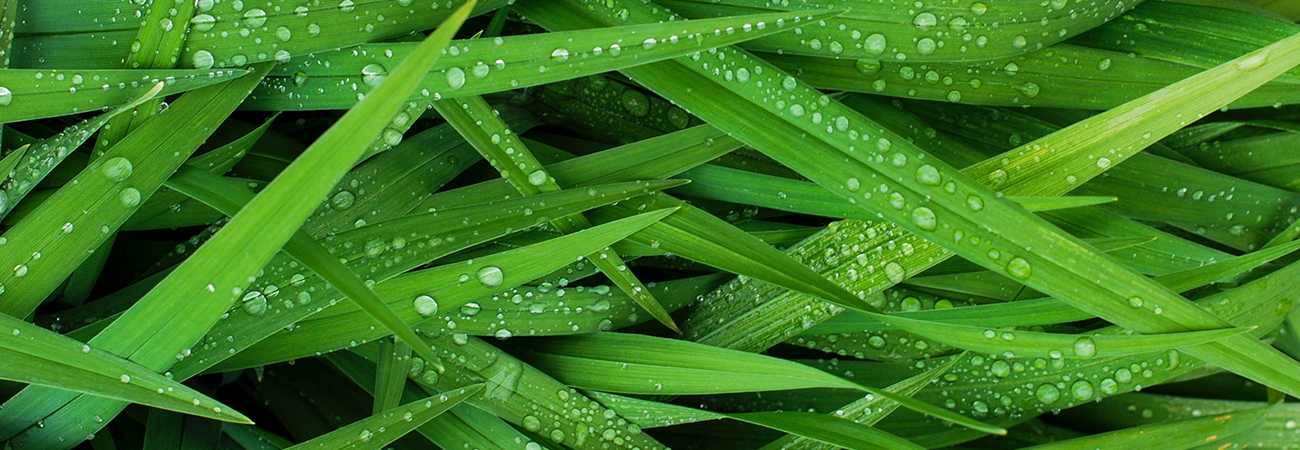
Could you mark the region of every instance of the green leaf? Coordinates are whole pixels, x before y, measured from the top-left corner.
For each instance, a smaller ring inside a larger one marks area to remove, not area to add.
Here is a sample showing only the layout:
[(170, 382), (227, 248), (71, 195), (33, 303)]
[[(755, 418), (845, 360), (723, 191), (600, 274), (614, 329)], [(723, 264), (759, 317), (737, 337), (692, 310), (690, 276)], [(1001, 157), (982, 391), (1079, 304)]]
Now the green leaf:
[(1223, 449), (1237, 444), (1245, 448), (1253, 442), (1251, 432), (1263, 422), (1267, 409), (1261, 408), (1227, 414), (1164, 424), (1141, 426), (1025, 448), (1032, 450), (1069, 450), (1103, 448), (1118, 448), (1150, 450), (1172, 450), (1198, 448), (1204, 444)]
[(483, 390), (483, 384), (475, 384), (456, 390), (408, 403), (389, 411), (383, 412), (289, 448), (295, 450), (322, 448), (336, 449), (340, 448), (381, 449), (432, 419)]
[[(809, 367), (771, 357), (676, 340), (621, 333), (599, 333), (584, 335), (538, 339), (521, 358), (569, 385), (581, 388), (623, 393), (656, 395), (660, 394), (681, 395), (799, 389), (819, 387), (858, 389), (889, 398), (908, 408), (987, 433), (1002, 434), (1006, 431), (941, 409), (878, 389), (858, 384)], [(618, 371), (625, 376), (609, 377), (610, 371)], [(726, 365), (716, 365), (713, 361), (727, 361)]]
[(5, 330), (0, 341), (0, 352), (7, 364), (0, 366), (0, 379), (18, 381), (51, 388), (64, 389), (228, 422), (251, 423), (248, 418), (227, 406), (173, 380), (117, 356), (6, 315), (0, 315), (0, 326)]
[(165, 86), (158, 95), (165, 96), (181, 93), (248, 75), (250, 71), (241, 69), (219, 70), (77, 70), (72, 72), (26, 69), (8, 69), (0, 73), (0, 85), (10, 90), (7, 107), (0, 111), (0, 121), (13, 122), (91, 112), (128, 104), (147, 93), (159, 82)]
[[(533, 86), (601, 73), (705, 51), (716, 47), (791, 30), (774, 24), (799, 17), (828, 18), (841, 12), (820, 10), (803, 13), (773, 13), (671, 23), (634, 25), (625, 27), (453, 41), (451, 45), (458, 50), (443, 56), (420, 86), (420, 96), (434, 99), (466, 97)], [(358, 93), (369, 96), (371, 87), (382, 78), (392, 63), (412, 51), (412, 44), (369, 44), (341, 51), (313, 53), (298, 63), (282, 65), (242, 108), (262, 110), (345, 109), (357, 102)], [(356, 91), (322, 90), (322, 86), (356, 86)], [(714, 33), (724, 29), (732, 29), (733, 33)]]

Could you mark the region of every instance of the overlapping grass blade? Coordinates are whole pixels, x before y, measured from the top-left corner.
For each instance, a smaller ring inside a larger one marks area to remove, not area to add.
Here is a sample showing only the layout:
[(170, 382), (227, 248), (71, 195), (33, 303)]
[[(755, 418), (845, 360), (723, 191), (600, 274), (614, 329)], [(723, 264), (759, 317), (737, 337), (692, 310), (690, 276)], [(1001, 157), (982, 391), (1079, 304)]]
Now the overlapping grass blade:
[[(89, 343), (107, 351), (124, 356), (152, 370), (165, 370), (177, 361), (176, 355), (191, 347), (231, 304), (242, 295), (251, 275), (264, 266), (314, 209), (317, 202), (303, 202), (302, 198), (322, 198), (350, 167), (403, 104), (406, 97), (468, 14), (469, 8), (462, 8), (424, 43), (422, 48), (401, 64), (368, 101), (351, 110), (223, 228), (155, 288)], [(32, 391), (8, 401), (40, 403), (38, 416), (65, 414), (65, 419), (44, 418), (46, 424), (59, 423), (59, 427), (34, 428), (16, 439), (31, 444), (42, 441), (52, 445), (71, 445), (86, 435), (84, 429), (98, 429), (102, 424), (80, 424), (64, 427), (87, 419), (76, 415), (69, 406), (54, 413), (60, 403), (78, 400), (101, 405), (111, 418), (122, 406), (58, 395), (60, 401), (38, 400), (48, 393)], [(112, 169), (124, 167), (119, 163), (109, 164), (116, 157), (113, 150), (87, 169), (96, 180), (122, 183), (98, 174), (105, 165)], [(30, 415), (21, 420), (8, 422), (23, 427), (33, 423)], [(113, 148), (128, 147), (137, 131)], [(244, 95), (227, 96), (225, 102), (237, 103)], [(103, 185), (99, 183), (81, 183), (82, 190)], [(242, 81), (259, 78), (246, 77), (227, 84), (237, 86)], [(178, 126), (166, 131), (180, 133), (187, 128)], [(184, 117), (178, 114), (165, 114), (160, 119)], [(251, 247), (244, 245), (252, 240), (263, 244)], [(128, 180), (139, 184), (140, 173)], [(186, 138), (195, 139), (194, 132), (185, 132)], [(123, 171), (111, 169), (107, 175), (114, 175)], [(103, 189), (118, 197), (116, 189)], [(158, 174), (158, 185), (167, 174)], [(174, 148), (166, 151), (173, 159)]]
[(686, 423), (727, 418), (784, 432), (838, 447), (856, 450), (924, 449), (905, 440), (870, 427), (837, 417), (797, 411), (780, 411), (737, 413), (720, 413), (671, 404), (596, 392), (588, 394), (604, 405), (609, 406), (623, 414), (643, 414), (655, 420), (667, 420), (668, 424)]
[[(499, 114), (478, 96), (467, 96), (459, 98), (435, 101), (433, 105), (446, 120), (461, 133), (508, 182), (522, 195), (534, 195), (544, 192), (553, 192), (561, 189), (553, 177), (545, 171), (541, 164), (497, 115)], [(600, 250), (586, 258), (616, 285), (658, 321), (675, 331), (681, 332), (666, 310), (650, 293), (636, 276), (628, 270), (621, 256), (613, 250)], [(554, 219), (550, 224), (563, 233), (571, 233), (592, 226), (582, 214)]]
[(411, 367), (411, 347), (405, 343), (387, 339), (382, 339), (379, 343), (379, 361), (376, 371), (373, 394), (375, 400), (372, 412), (376, 414), (398, 406), (401, 402), (401, 396), (405, 387), (405, 382)]
[(337, 449), (342, 448), (373, 449), (381, 449), (439, 415), (483, 390), (483, 384), (476, 384), (402, 405), (392, 410), (377, 414), (306, 442), (288, 448), (299, 450), (319, 448)]
[(4, 328), (5, 339), (0, 339), (0, 351), (6, 362), (0, 369), (0, 378), (53, 388), (72, 390), (86, 394), (146, 405), (223, 421), (251, 423), (248, 418), (227, 406), (175, 381), (134, 363), (31, 324), (5, 315), (0, 315), (0, 327)]
[[(421, 96), (435, 99), (471, 96), (533, 86), (601, 73), (705, 51), (717, 47), (794, 29), (781, 24), (799, 17), (828, 18), (840, 13), (821, 10), (801, 13), (773, 13), (684, 22), (635, 25), (625, 27), (453, 41), (454, 52), (444, 55), (421, 85)], [(337, 109), (350, 107), (360, 95), (367, 95), (373, 85), (385, 76), (386, 67), (410, 52), (412, 44), (368, 44), (342, 51), (316, 53), (298, 63), (284, 65), (274, 73), (242, 108), (249, 109), (294, 110)], [(327, 89), (322, 86), (352, 86), (355, 92)]]
[[(856, 389), (889, 398), (908, 408), (987, 433), (1004, 434), (1005, 430), (989, 426), (968, 418), (876, 388), (861, 385), (818, 370), (780, 359), (677, 340), (621, 333), (599, 333), (537, 340), (519, 357), (571, 386), (620, 393), (657, 395), (662, 394), (702, 394), (797, 389), (820, 387)], [(610, 369), (634, 376), (622, 377), (603, 376)], [(724, 359), (729, 362), (724, 367), (710, 362)]]
[[(375, 286), (377, 293), (408, 324), (422, 330), (421, 322), (428, 321), (431, 328), (440, 330), (463, 315), (475, 315), (481, 311), (481, 306), (469, 305), (472, 300), (487, 298), (556, 270), (579, 256), (590, 254), (593, 248), (603, 248), (671, 214), (673, 210), (660, 210), (643, 214), (522, 248), (406, 274)], [(196, 367), (209, 368), (214, 362), (221, 361), (213, 370), (223, 371), (272, 363), (350, 347), (355, 343), (387, 336), (386, 331), (373, 329), (374, 321), (370, 316), (347, 305), (338, 305), (318, 313), (309, 320), (298, 322), (292, 333), (278, 333), (233, 356), (225, 355), (216, 361), (201, 359), (183, 371), (190, 375)], [(471, 277), (479, 278), (479, 282), (469, 282)], [(497, 337), (510, 337), (506, 335), (494, 333)], [(492, 277), (477, 275), (485, 272)], [(498, 297), (495, 301), (510, 301)], [(266, 330), (265, 335), (278, 330)], [(540, 255), (553, 255), (545, 259)]]
[(1215, 448), (1248, 447), (1253, 441), (1253, 433), (1264, 421), (1267, 409), (1260, 408), (1238, 412), (1170, 423), (1137, 427), (1029, 447), (1025, 450), (1074, 450), (1098, 448), (1121, 448), (1163, 450), (1175, 450), (1199, 448), (1208, 445)]
[(8, 106), (0, 111), (0, 121), (14, 122), (96, 111), (131, 103), (148, 92), (159, 82), (164, 86), (157, 95), (168, 96), (227, 81), (248, 74), (247, 70), (240, 69), (220, 70), (80, 70), (71, 72), (28, 69), (8, 69), (0, 73), (0, 84), (9, 90)]
[[(26, 316), (102, 242), (189, 156), (240, 102), (264, 71), (190, 92), (173, 102), (169, 112), (122, 141), (101, 158), (91, 164), (22, 221), (5, 232), (4, 238), (13, 244), (0, 249), (0, 263), (9, 268), (0, 279), (6, 287), (4, 295), (0, 296), (0, 310), (15, 316)], [(66, 156), (74, 142), (54, 141), (49, 149), (52, 153), (33, 160), (32, 171), (42, 176), (49, 171), (40, 166), (60, 154)], [(91, 130), (76, 130), (64, 138), (86, 139)], [(35, 152), (45, 149), (43, 145), (28, 151)], [(16, 189), (31, 188), (18, 182)], [(51, 223), (61, 224), (57, 229), (49, 229)]]

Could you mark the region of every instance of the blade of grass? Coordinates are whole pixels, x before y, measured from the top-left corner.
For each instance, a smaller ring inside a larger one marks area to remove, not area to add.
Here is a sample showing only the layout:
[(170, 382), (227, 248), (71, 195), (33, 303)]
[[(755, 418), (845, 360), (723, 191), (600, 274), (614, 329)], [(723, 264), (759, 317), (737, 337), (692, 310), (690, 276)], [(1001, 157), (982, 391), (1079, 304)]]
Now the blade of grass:
[(379, 413), (303, 443), (288, 448), (294, 450), (300, 450), (320, 448), (332, 448), (381, 449), (442, 413), (482, 391), (483, 385), (477, 384), (405, 404), (387, 412)]

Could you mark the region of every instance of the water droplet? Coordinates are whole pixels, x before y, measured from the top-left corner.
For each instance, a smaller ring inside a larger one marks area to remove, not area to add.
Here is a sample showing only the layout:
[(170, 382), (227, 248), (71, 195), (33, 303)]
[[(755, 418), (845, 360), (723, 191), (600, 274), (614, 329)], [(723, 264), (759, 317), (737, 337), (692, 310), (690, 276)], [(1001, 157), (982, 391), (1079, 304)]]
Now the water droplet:
[(914, 223), (921, 229), (929, 231), (935, 230), (937, 226), (937, 220), (934, 212), (930, 209), (926, 207), (917, 207), (912, 212), (912, 218)]
[(1098, 63), (1098, 69), (1103, 71), (1108, 69), (1111, 65), (1111, 59), (1107, 58), (1102, 58)]
[(935, 52), (936, 47), (936, 43), (933, 39), (929, 38), (923, 38), (919, 40), (918, 39), (916, 47), (919, 54), (924, 55), (929, 55)]
[(562, 63), (568, 60), (570, 55), (568, 50), (564, 48), (558, 48), (552, 52), (551, 57), (553, 62), (558, 63)]
[(207, 14), (199, 14), (190, 20), (193, 31), (205, 32), (210, 30), (215, 26), (216, 20), (214, 16)]
[(986, 4), (979, 2), (971, 4), (970, 11), (974, 14), (978, 16), (986, 13), (988, 8)]
[(900, 283), (905, 279), (906, 271), (899, 263), (891, 261), (885, 265), (884, 272), (889, 280), (894, 283)]
[(522, 423), (525, 429), (529, 431), (536, 432), (541, 429), (541, 425), (540, 421), (536, 416), (528, 415), (523, 418)]
[(122, 383), (128, 383), (132, 380), (130, 376), (126, 374), (122, 374), (119, 378)]
[(1008, 274), (1018, 279), (1027, 279), (1031, 274), (1031, 267), (1029, 262), (1024, 259), (1019, 257), (1015, 257), (1009, 261), (1006, 267)]
[(623, 107), (632, 115), (638, 117), (644, 117), (649, 114), (650, 106), (650, 102), (646, 95), (638, 91), (629, 89), (624, 91), (620, 97), (620, 101)]
[(133, 165), (126, 157), (117, 156), (109, 159), (102, 164), (99, 170), (100, 174), (111, 181), (120, 182), (129, 178), (133, 172)]
[(372, 63), (363, 67), (361, 71), (363, 83), (368, 86), (377, 86), (382, 83), (388, 74), (387, 68), (377, 63)]
[(932, 28), (937, 24), (937, 19), (935, 15), (926, 11), (925, 13), (921, 13), (915, 16), (913, 22), (916, 27), (925, 30)]
[(888, 44), (885, 35), (878, 33), (870, 35), (864, 40), (864, 46), (867, 51), (874, 54), (880, 54), (884, 52)]
[(860, 189), (860, 182), (855, 178), (850, 178), (846, 180), (845, 187), (848, 191), (855, 192)]
[(1044, 404), (1051, 404), (1058, 400), (1060, 395), (1060, 391), (1055, 385), (1048, 383), (1044, 383), (1037, 388), (1035, 392), (1035, 397)]
[(478, 303), (470, 302), (465, 304), (460, 307), (460, 315), (467, 317), (472, 317), (477, 315), (482, 309)]
[(797, 85), (797, 80), (793, 77), (787, 76), (782, 79), (781, 83), (781, 87), (785, 90), (790, 91), (795, 89)]
[(1079, 380), (1071, 385), (1071, 393), (1076, 401), (1085, 401), (1090, 399), (1093, 397), (1094, 391), (1092, 384), (1085, 380)]
[(528, 181), (531, 185), (536, 186), (540, 186), (544, 185), (549, 178), (547, 174), (544, 170), (538, 170), (533, 172), (528, 175)]
[(290, 29), (283, 26), (281, 26), (276, 29), (275, 34), (278, 39), (285, 42), (289, 41), (292, 37), (292, 33)]
[(1096, 348), (1094, 340), (1087, 336), (1081, 337), (1076, 340), (1073, 345), (1073, 349), (1076, 356), (1080, 358), (1093, 358), (1096, 354)]
[(212, 54), (206, 50), (198, 50), (192, 57), (192, 63), (195, 68), (200, 69), (209, 69), (213, 67), (215, 60)]
[(343, 0), (339, 3), (338, 8), (343, 12), (352, 12), (355, 8), (353, 0)]
[(448, 69), (446, 76), (446, 81), (449, 88), (454, 90), (463, 87), (465, 83), (465, 74), (462, 69), (453, 67), (455, 68)]
[(1097, 158), (1096, 164), (1098, 168), (1104, 169), (1108, 169), (1111, 165), (1111, 160), (1105, 157)]
[(984, 205), (983, 200), (979, 197), (972, 195), (968, 197), (967, 202), (968, 207), (973, 211), (979, 211), (983, 209)]
[(878, 73), (882, 66), (880, 61), (872, 59), (860, 59), (854, 64), (859, 72), (865, 75), (872, 75)]
[(263, 314), (267, 308), (267, 301), (264, 295), (259, 291), (253, 290), (244, 295), (241, 306), (244, 311), (250, 315), (257, 316)]
[(119, 191), (119, 200), (123, 207), (132, 208), (137, 206), (140, 204), (142, 197), (140, 192), (136, 189), (132, 187), (128, 187)]
[(430, 317), (436, 313), (438, 309), (438, 306), (436, 300), (430, 296), (426, 295), (419, 295), (413, 301), (413, 306), (416, 312), (421, 316), (426, 318)]
[(1038, 84), (1030, 82), (1014, 86), (1017, 90), (1032, 98), (1037, 96), (1040, 92), (1040, 88)]
[(331, 207), (336, 210), (345, 210), (351, 207), (354, 203), (355, 199), (355, 194), (345, 190), (344, 191), (340, 191), (331, 197), (330, 202)]
[(252, 27), (259, 27), (265, 24), (267, 19), (265, 10), (254, 8), (256, 9), (251, 9), (244, 14), (245, 23)]
[(70, 222), (66, 222), (61, 226), (60, 230), (63, 234), (67, 234), (72, 232), (74, 228), (74, 225)]
[(1144, 303), (1140, 297), (1134, 296), (1128, 299), (1129, 305), (1135, 308), (1141, 308)]
[(28, 272), (28, 267), (24, 264), (17, 264), (14, 269), (14, 277), (21, 277), (25, 276)]
[(1017, 36), (1012, 40), (1012, 44), (1015, 48), (1020, 49), (1024, 48), (1027, 44), (1027, 39), (1023, 36)]
[(499, 286), (503, 281), (503, 274), (499, 267), (493, 266), (487, 266), (480, 269), (476, 274), (479, 281), (485, 286), (490, 288)]

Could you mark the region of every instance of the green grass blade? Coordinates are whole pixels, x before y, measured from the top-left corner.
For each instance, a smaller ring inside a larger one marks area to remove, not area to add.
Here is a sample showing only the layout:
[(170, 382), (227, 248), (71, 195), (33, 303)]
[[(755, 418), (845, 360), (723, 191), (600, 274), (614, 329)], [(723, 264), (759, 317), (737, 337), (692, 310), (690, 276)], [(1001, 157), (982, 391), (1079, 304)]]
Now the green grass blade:
[(12, 317), (0, 315), (0, 324), (4, 327), (6, 338), (0, 341), (0, 350), (6, 362), (0, 369), (0, 378), (53, 388), (71, 390), (92, 395), (140, 404), (228, 422), (251, 423), (248, 418), (227, 406), (173, 380), (110, 353), (105, 352)]
[[(492, 296), (556, 270), (581, 255), (589, 254), (592, 248), (603, 248), (673, 212), (669, 210), (659, 210), (564, 236), (531, 246), (410, 273), (376, 285), (377, 292), (399, 315), (405, 323), (421, 328), (420, 324), (426, 321), (438, 329), (464, 315), (477, 315), (482, 308), (469, 305), (472, 301)], [(309, 320), (297, 323), (292, 333), (279, 333), (258, 343), (255, 347), (229, 356), (213, 369), (221, 371), (272, 363), (350, 347), (352, 343), (374, 339), (387, 335), (384, 331), (374, 329), (374, 321), (370, 316), (347, 305), (338, 305), (317, 314)], [(480, 282), (469, 281), (485, 268), (489, 274), (499, 272), (502, 278), (498, 284), (492, 277)], [(198, 360), (205, 367), (213, 361)], [(277, 327), (266, 332), (280, 331)], [(552, 255), (544, 259), (539, 255)], [(493, 333), (499, 337), (510, 336)]]
[(369, 449), (381, 449), (439, 415), (483, 390), (483, 384), (478, 384), (402, 405), (390, 411), (377, 414), (306, 442), (288, 448), (299, 450), (321, 448), (335, 449), (344, 448)]
[[(321, 199), (362, 153), (404, 103), (404, 99), (470, 11), (462, 7), (447, 25), (442, 27), (424, 42), (422, 49), (403, 62), (369, 100), (349, 112), (240, 212), (218, 233), (121, 317), (92, 340), (91, 344), (156, 370), (165, 370), (177, 361), (176, 356), (193, 344), (243, 292), (249, 281), (248, 277), (264, 266), (314, 209), (316, 203), (300, 201), (304, 197)], [(68, 440), (84, 437), (85, 431), (44, 429), (23, 438)], [(138, 132), (130, 135), (113, 148), (125, 147)], [(89, 166), (87, 172), (98, 172), (102, 163)], [(110, 151), (101, 161), (113, 161), (114, 151)], [(180, 114), (165, 114), (158, 118), (179, 118)], [(247, 242), (258, 242), (264, 245), (248, 247)], [(179, 126), (167, 131), (178, 132), (186, 128)], [(140, 182), (138, 173), (131, 181)], [(109, 181), (96, 173), (94, 177)], [(273, 221), (277, 226), (265, 227)]]
[(375, 400), (372, 412), (376, 414), (390, 409), (397, 406), (401, 403), (401, 397), (410, 368), (410, 361), (412, 349), (404, 343), (382, 338), (379, 343), (380, 347), (379, 355), (380, 359), (376, 370), (375, 385), (373, 392)]
[[(421, 85), (420, 96), (434, 99), (472, 96), (556, 82), (706, 51), (712, 48), (790, 30), (774, 25), (800, 16), (830, 17), (839, 13), (822, 10), (803, 13), (775, 13), (683, 22), (635, 25), (626, 27), (454, 41), (451, 45), (458, 50), (444, 56)], [(368, 95), (371, 87), (391, 63), (412, 51), (412, 44), (370, 44), (343, 51), (315, 53), (299, 63), (283, 65), (242, 108), (262, 110), (342, 109), (356, 103), (359, 95)], [(322, 90), (322, 86), (355, 86), (356, 91)], [(484, 54), (492, 54), (495, 58), (483, 59)], [(714, 33), (729, 28), (731, 33)]]
[[(0, 298), (0, 309), (15, 316), (25, 316), (87, 257), (88, 251), (96, 248), (161, 184), (235, 107), (258, 80), (258, 75), (250, 75), (232, 81), (189, 92), (173, 103), (168, 113), (112, 148), (106, 155), (90, 165), (17, 225), (5, 232), (5, 238), (14, 244), (0, 249), (0, 263), (9, 268), (0, 279), (7, 291)], [(42, 158), (53, 158), (72, 149), (55, 140), (59, 145), (49, 148), (54, 153)], [(78, 130), (66, 138), (85, 139), (90, 131)], [(47, 226), (56, 222), (62, 227), (52, 231)], [(35, 155), (45, 149), (43, 145), (30, 151)], [(45, 259), (35, 260), (33, 255), (49, 256)], [(31, 189), (18, 183), (17, 189)], [(32, 169), (40, 169), (35, 162)], [(25, 170), (20, 164), (19, 174)]]
[(60, 71), (17, 69), (6, 69), (0, 76), (0, 84), (11, 91), (8, 107), (0, 111), (0, 121), (14, 122), (89, 112), (125, 105), (146, 94), (159, 82), (165, 86), (158, 95), (165, 96), (176, 94), (227, 81), (248, 74), (247, 70), (237, 69), (213, 71), (203, 70), (82, 70), (67, 74)]
[[(655, 395), (664, 394), (700, 394), (798, 389), (821, 387), (858, 389), (889, 398), (908, 408), (987, 433), (1004, 434), (1004, 430), (919, 402), (879, 389), (861, 385), (809, 367), (774, 358), (683, 341), (620, 333), (598, 333), (577, 336), (546, 338), (536, 341), (521, 358), (565, 383), (576, 387), (622, 393)], [(609, 369), (636, 375), (624, 377), (607, 377)], [(728, 361), (724, 367), (711, 361)]]
[[(560, 190), (560, 186), (545, 170), (540, 163), (498, 116), (497, 112), (478, 96), (469, 96), (460, 98), (434, 101), (434, 106), (451, 125), (456, 128), (515, 189), (524, 195), (532, 195)], [(674, 331), (681, 332), (664, 308), (649, 292), (637, 277), (628, 270), (621, 256), (612, 250), (603, 250), (587, 256), (588, 260), (657, 320)], [(566, 234), (590, 227), (591, 223), (584, 216), (575, 215), (553, 220), (550, 224)]]
[(1152, 450), (1177, 450), (1199, 448), (1207, 445), (1216, 448), (1230, 448), (1235, 444), (1245, 448), (1253, 441), (1251, 433), (1262, 424), (1268, 409), (1261, 408), (1215, 416), (1170, 423), (1135, 427), (1047, 444), (1026, 447), (1026, 450), (1078, 450), (1100, 448), (1118, 448)]

